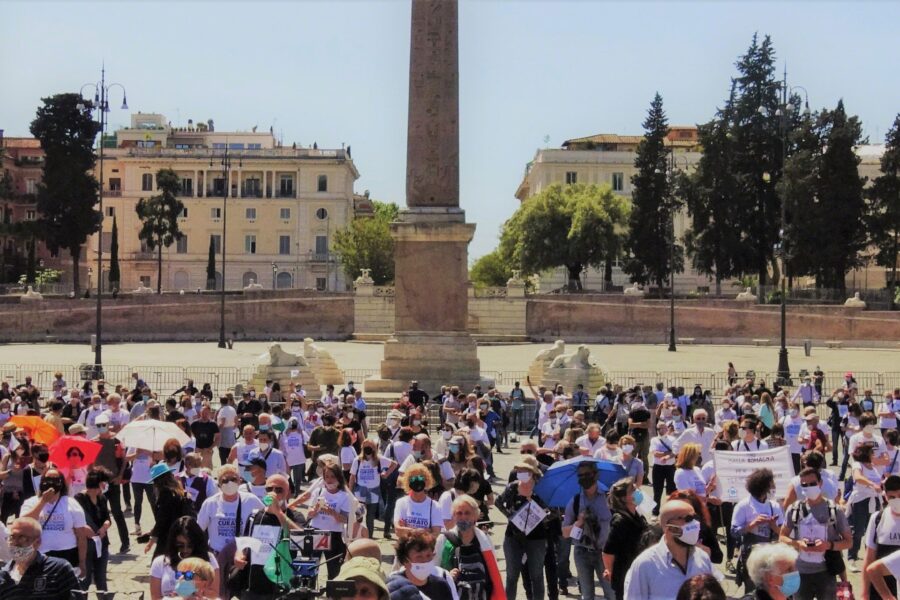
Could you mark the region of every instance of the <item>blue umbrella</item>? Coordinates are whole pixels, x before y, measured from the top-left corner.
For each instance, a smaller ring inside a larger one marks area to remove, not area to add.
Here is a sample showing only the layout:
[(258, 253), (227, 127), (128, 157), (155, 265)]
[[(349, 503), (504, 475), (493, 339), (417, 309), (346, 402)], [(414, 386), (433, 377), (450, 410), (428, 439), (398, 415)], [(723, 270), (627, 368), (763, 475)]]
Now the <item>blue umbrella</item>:
[(614, 483), (627, 475), (626, 470), (619, 464), (586, 456), (580, 456), (570, 459), (555, 463), (549, 468), (537, 484), (534, 491), (550, 507), (564, 508), (568, 503), (581, 489), (578, 482), (577, 471), (580, 464), (586, 462), (594, 464), (598, 472), (598, 486), (601, 491), (607, 492)]

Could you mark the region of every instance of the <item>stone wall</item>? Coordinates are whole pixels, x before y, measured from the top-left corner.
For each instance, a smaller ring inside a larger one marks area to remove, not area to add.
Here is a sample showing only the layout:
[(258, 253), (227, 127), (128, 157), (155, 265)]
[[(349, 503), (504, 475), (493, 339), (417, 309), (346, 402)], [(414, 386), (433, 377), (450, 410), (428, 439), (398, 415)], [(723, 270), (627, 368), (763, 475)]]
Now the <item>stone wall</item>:
[[(353, 332), (353, 298), (347, 294), (319, 294), (303, 292), (269, 292), (227, 294), (226, 299), (226, 336), (238, 339), (302, 339), (309, 336), (318, 339), (347, 339)], [(218, 339), (220, 301), (218, 296), (205, 294), (163, 295), (148, 295), (103, 299), (103, 335), (105, 341), (185, 341)], [(96, 304), (94, 299), (46, 299), (40, 302), (0, 305), (0, 341), (8, 342), (71, 341), (86, 342), (94, 332)]]
[[(562, 338), (569, 342), (608, 342), (663, 343), (668, 340), (670, 314), (668, 301), (626, 298), (621, 296), (529, 297), (527, 314), (527, 333), (530, 339), (548, 341)], [(687, 300), (676, 303), (676, 336), (680, 338), (695, 338), (695, 343), (751, 343), (756, 339), (769, 339), (772, 346), (780, 343), (780, 308), (776, 305), (748, 305), (732, 300)], [(808, 338), (817, 343), (833, 340), (860, 345), (887, 346), (896, 347), (900, 338), (900, 312), (866, 311), (838, 306), (813, 305), (809, 306), (787, 306), (787, 330), (789, 343), (796, 344)]]

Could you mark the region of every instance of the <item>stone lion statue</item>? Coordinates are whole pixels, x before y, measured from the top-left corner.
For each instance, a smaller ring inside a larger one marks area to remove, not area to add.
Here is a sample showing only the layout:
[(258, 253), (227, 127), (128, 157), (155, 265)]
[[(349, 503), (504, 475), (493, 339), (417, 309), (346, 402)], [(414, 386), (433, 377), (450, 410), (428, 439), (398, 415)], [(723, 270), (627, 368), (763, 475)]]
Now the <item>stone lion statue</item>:
[(849, 298), (845, 301), (844, 306), (848, 307), (859, 308), (866, 308), (867, 305), (865, 301), (860, 298), (859, 292), (855, 292), (853, 297)]
[(739, 293), (736, 297), (736, 300), (741, 301), (750, 302), (754, 302), (757, 300), (757, 296), (752, 293), (752, 289), (750, 287), (746, 287), (744, 291)]
[(637, 283), (634, 283), (631, 287), (625, 288), (623, 292), (625, 295), (634, 296), (642, 296), (646, 293), (641, 289)]
[(550, 363), (550, 368), (563, 368), (586, 369), (590, 369), (592, 366), (590, 362), (590, 351), (586, 345), (579, 345), (575, 352), (558, 356)]
[(542, 361), (549, 362), (564, 353), (565, 349), (565, 342), (562, 340), (556, 340), (551, 348), (545, 349), (539, 352), (535, 357), (535, 361)]
[(291, 354), (284, 351), (279, 343), (272, 343), (269, 347), (267, 352), (262, 354), (257, 358), (259, 363), (267, 366), (278, 367), (306, 366), (306, 361), (302, 356)]
[(322, 349), (315, 345), (313, 338), (304, 338), (304, 357), (309, 358), (330, 359), (331, 357), (330, 353), (323, 349)]

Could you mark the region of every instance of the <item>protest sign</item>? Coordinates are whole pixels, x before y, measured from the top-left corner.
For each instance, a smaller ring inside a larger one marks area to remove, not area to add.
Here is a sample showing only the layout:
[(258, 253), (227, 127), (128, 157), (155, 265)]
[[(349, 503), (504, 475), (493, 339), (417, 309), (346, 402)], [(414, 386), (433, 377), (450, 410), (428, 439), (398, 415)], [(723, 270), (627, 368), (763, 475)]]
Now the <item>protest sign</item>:
[(775, 474), (776, 498), (785, 498), (788, 492), (791, 478), (794, 476), (793, 465), (788, 445), (766, 450), (745, 452), (725, 451), (714, 451), (713, 456), (715, 472), (717, 479), (717, 495), (725, 502), (736, 502), (748, 496), (745, 484), (747, 476), (757, 469), (768, 468)]

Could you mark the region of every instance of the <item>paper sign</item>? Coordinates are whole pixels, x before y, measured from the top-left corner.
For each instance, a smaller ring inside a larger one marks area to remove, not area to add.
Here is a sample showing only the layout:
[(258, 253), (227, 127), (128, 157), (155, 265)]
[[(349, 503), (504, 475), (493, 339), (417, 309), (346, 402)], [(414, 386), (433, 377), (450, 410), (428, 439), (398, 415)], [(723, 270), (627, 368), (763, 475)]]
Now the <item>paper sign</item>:
[(544, 520), (548, 512), (534, 501), (530, 501), (517, 511), (509, 521), (527, 535), (538, 525)]
[(290, 371), (290, 375), (292, 378), (300, 376), (299, 375), (300, 371), (297, 369), (293, 369)]
[(725, 502), (736, 502), (749, 496), (746, 486), (746, 478), (754, 471), (761, 468), (767, 468), (773, 471), (777, 498), (785, 498), (788, 493), (791, 479), (794, 475), (793, 464), (790, 454), (789, 445), (776, 448), (758, 451), (741, 452), (727, 451), (713, 451), (714, 471), (717, 478), (717, 495)]
[(260, 539), (246, 536), (240, 536), (235, 538), (237, 552), (241, 552), (245, 549), (250, 549), (251, 553), (259, 553), (262, 542)]

